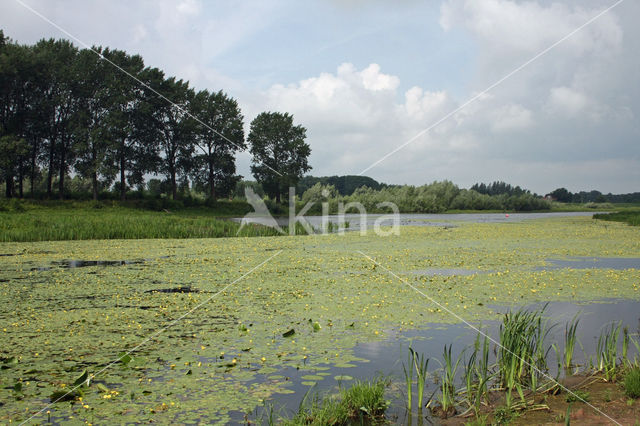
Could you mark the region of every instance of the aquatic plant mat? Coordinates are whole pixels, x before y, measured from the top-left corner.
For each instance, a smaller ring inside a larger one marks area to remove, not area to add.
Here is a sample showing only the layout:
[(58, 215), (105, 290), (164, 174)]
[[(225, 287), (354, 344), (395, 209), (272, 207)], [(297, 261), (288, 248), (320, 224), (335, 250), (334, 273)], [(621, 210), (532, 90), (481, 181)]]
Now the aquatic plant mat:
[[(104, 423), (117, 418), (119, 422), (227, 422), (291, 394), (301, 401), (298, 389), (350, 381), (349, 369), (367, 362), (354, 354), (355, 343), (382, 341), (397, 333), (424, 328), (429, 323), (456, 323), (455, 319), (358, 253), (359, 249), (470, 322), (500, 319), (491, 305), (515, 306), (538, 301), (590, 301), (605, 297), (640, 299), (640, 269), (552, 268), (548, 260), (587, 257), (640, 258), (640, 228), (582, 217), (574, 217), (509, 223), (462, 223), (455, 227), (402, 227), (400, 236), (382, 237), (349, 232), (345, 235), (249, 238), (73, 241), (0, 244), (0, 422), (23, 421), (45, 408), (34, 420), (38, 422), (70, 420)], [(281, 250), (280, 254), (166, 330), (158, 331)], [(155, 336), (133, 354), (124, 355), (151, 335)], [(433, 269), (453, 271), (451, 275), (419, 272)], [(62, 397), (75, 384), (80, 386), (73, 394)], [(332, 375), (336, 368), (346, 372), (340, 378)], [(116, 364), (92, 378), (113, 360)], [(473, 272), (456, 274), (462, 268)]]

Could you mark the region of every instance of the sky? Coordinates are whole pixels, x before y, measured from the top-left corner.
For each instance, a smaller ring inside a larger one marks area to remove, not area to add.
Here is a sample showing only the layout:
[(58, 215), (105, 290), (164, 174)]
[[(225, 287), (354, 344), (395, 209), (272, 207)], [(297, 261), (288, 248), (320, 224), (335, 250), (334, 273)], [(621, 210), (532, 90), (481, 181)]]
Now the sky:
[[(363, 174), (385, 183), (417, 185), (446, 179), (466, 188), (477, 182), (505, 181), (544, 194), (562, 186), (574, 192), (584, 190), (620, 193), (640, 191), (640, 8), (638, 0), (624, 0), (587, 25), (594, 16), (615, 4), (615, 0), (520, 1), (504, 0), (385, 1), (377, 0), (270, 1), (128, 0), (95, 1), (79, 0), (1, 0), (0, 5), (0, 30), (19, 43), (32, 44), (43, 38), (70, 38), (77, 46), (100, 45), (142, 55), (146, 65), (161, 68), (165, 73), (188, 81), (196, 89), (222, 90), (237, 100), (244, 115), (246, 132), (252, 119), (263, 111), (291, 112), (295, 123), (305, 127), (312, 153), (309, 159), (313, 176)], [(251, 180), (249, 152), (238, 154), (238, 173)]]

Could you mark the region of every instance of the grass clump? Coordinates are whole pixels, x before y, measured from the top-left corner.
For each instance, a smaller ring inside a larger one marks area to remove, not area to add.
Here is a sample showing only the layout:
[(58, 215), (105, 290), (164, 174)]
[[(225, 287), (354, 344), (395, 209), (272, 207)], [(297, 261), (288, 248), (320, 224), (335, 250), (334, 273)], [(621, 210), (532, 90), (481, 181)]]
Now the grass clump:
[(339, 395), (329, 395), (322, 397), (315, 393), (308, 403), (306, 395), (301, 403), (297, 413), (292, 419), (282, 421), (284, 425), (341, 425), (382, 423), (388, 403), (384, 398), (384, 393), (387, 381), (380, 378), (369, 381), (358, 381), (351, 387), (340, 391)]
[(640, 367), (636, 367), (629, 370), (624, 378), (623, 384), (625, 393), (628, 397), (635, 399), (640, 398)]
[(588, 402), (590, 397), (590, 393), (586, 391), (582, 390), (575, 390), (570, 393), (567, 393), (566, 400), (566, 402)]

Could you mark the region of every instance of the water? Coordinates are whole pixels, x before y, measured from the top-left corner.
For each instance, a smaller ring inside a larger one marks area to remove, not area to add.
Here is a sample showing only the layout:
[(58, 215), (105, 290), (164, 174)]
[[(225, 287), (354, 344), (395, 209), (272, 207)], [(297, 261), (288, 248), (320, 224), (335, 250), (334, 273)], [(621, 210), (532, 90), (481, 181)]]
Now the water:
[(549, 270), (566, 268), (575, 269), (613, 269), (617, 270), (632, 269), (640, 269), (640, 258), (621, 258), (599, 257), (569, 257), (565, 259), (547, 259), (547, 262), (551, 265), (536, 268), (536, 270)]
[[(455, 226), (455, 222), (489, 223), (500, 223), (519, 222), (524, 220), (550, 218), (559, 217), (592, 216), (593, 212), (554, 212), (550, 213), (513, 213), (509, 214), (495, 213), (436, 214), (400, 214), (400, 226), (424, 226), (451, 227)], [(377, 221), (382, 225), (388, 226), (393, 225), (393, 219), (388, 215), (374, 214), (366, 215), (362, 221), (360, 214), (346, 214), (343, 219), (349, 224), (348, 231), (359, 230), (363, 227), (372, 228)], [(314, 229), (321, 229), (323, 216), (305, 216), (304, 218)], [(268, 225), (273, 218), (249, 218), (248, 222)], [(280, 227), (287, 228), (289, 223), (289, 217), (277, 217), (276, 221)], [(328, 215), (328, 221), (337, 225), (341, 219), (338, 215)], [(240, 223), (244, 218), (232, 218), (231, 220)]]
[[(370, 379), (378, 375), (390, 378), (393, 384), (385, 395), (391, 402), (391, 406), (387, 411), (387, 417), (394, 421), (403, 422), (407, 415), (405, 408), (403, 365), (407, 360), (409, 346), (430, 360), (429, 367), (430, 374), (441, 367), (438, 361), (442, 362), (444, 345), (451, 345), (454, 359), (466, 348), (474, 343), (478, 332), (467, 325), (459, 324), (430, 324), (424, 329), (399, 332), (392, 330), (384, 331), (390, 338), (376, 342), (357, 342), (354, 347), (354, 355), (368, 361), (356, 362), (354, 367), (344, 368), (329, 367), (326, 378), (318, 383), (310, 392), (338, 392), (339, 386), (348, 387), (352, 381), (336, 380), (336, 376), (346, 375), (358, 379)], [(554, 325), (545, 344), (556, 343), (562, 352), (565, 327), (577, 314), (580, 320), (576, 334), (584, 350), (577, 344), (574, 354), (574, 363), (582, 368), (588, 365), (590, 356), (595, 363), (598, 336), (611, 324), (619, 321), (628, 328), (630, 335), (637, 340), (640, 334), (640, 301), (632, 300), (608, 300), (580, 304), (565, 302), (551, 302), (546, 304), (545, 317)], [(289, 378), (294, 393), (289, 395), (279, 395), (272, 401), (275, 412), (291, 415), (296, 412), (302, 398), (310, 388), (302, 384), (302, 376), (314, 373), (301, 369), (287, 368), (278, 373)], [(472, 324), (497, 341), (500, 321), (489, 321), (482, 324)], [(556, 355), (552, 349), (548, 360), (550, 378), (555, 376)], [(431, 374), (425, 389), (425, 401), (437, 388)], [(509, 312), (509, 307), (489, 306), (494, 312), (503, 313)], [(541, 309), (546, 303), (537, 303), (524, 307), (530, 310)], [(494, 348), (495, 344), (491, 343), (491, 363), (495, 362)], [(636, 350), (630, 345), (629, 355), (632, 359)], [(428, 409), (422, 413), (427, 417)], [(262, 414), (258, 409), (257, 418)]]

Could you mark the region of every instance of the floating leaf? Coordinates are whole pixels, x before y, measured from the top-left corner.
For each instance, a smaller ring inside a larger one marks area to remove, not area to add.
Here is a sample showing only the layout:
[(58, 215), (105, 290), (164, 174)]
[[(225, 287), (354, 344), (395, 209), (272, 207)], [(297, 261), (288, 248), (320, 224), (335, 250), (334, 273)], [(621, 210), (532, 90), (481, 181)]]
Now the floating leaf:
[(300, 378), (307, 381), (319, 381), (323, 380), (323, 378), (322, 376), (314, 375), (305, 375)]
[(99, 383), (95, 386), (97, 386), (98, 390), (104, 393), (108, 393), (109, 391), (109, 390), (106, 386), (101, 383)]
[(16, 382), (13, 387), (13, 390), (16, 392), (22, 392), (22, 386), (23, 388), (22, 382)]
[(353, 380), (353, 377), (348, 375), (337, 375), (333, 378), (337, 381), (348, 381)]
[(59, 390), (52, 393), (49, 400), (53, 403), (68, 401), (72, 401), (76, 399), (81, 394), (78, 392), (73, 390), (69, 391)]
[(119, 355), (119, 360), (122, 364), (126, 366), (132, 361), (133, 357), (127, 353), (125, 352), (121, 352)]
[(83, 385), (88, 386), (90, 385), (90, 378), (88, 373), (86, 369), (83, 372), (73, 383), (74, 386), (79, 386)]

